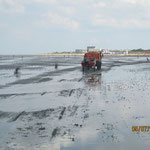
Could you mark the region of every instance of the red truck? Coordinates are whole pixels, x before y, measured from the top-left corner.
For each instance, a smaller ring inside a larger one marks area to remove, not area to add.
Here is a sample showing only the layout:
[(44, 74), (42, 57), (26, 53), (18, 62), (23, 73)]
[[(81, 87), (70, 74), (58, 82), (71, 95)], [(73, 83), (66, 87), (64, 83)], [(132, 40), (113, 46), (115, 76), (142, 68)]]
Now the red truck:
[(85, 70), (90, 70), (88, 69), (93, 68), (95, 71), (95, 69), (100, 70), (101, 68), (102, 53), (100, 52), (87, 52), (89, 53), (85, 53), (84, 58), (85, 59), (81, 62), (82, 66), (82, 70), (84, 71)]

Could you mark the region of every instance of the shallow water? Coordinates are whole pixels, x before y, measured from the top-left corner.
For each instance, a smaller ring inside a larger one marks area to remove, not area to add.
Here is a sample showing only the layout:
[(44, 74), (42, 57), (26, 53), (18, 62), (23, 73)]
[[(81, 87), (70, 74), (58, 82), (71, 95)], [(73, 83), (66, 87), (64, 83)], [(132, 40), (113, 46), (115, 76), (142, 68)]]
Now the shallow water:
[[(1, 85), (0, 92), (0, 150), (14, 149), (17, 150), (23, 149), (40, 150), (96, 150), (105, 150), (114, 149), (118, 150), (149, 149), (150, 143), (149, 132), (143, 133), (132, 133), (132, 126), (148, 126), (150, 117), (149, 111), (150, 105), (150, 72), (150, 64), (146, 62), (146, 58), (144, 57), (139, 58), (135, 57), (104, 57), (102, 70), (93, 72), (92, 70), (84, 73), (81, 70), (80, 63), (82, 59), (81, 57), (74, 57), (70, 58), (58, 57), (39, 57), (27, 57), (15, 66), (19, 65), (23, 67), (20, 71), (20, 78), (12, 77), (5, 79), (5, 73), (9, 75), (13, 73), (13, 69), (9, 63), (9, 59), (3, 59), (2, 68), (3, 72), (0, 76), (4, 78), (0, 85)], [(54, 67), (54, 60), (61, 63), (56, 71)], [(4, 69), (4, 66), (12, 69)], [(26, 74), (31, 73), (30, 76)]]

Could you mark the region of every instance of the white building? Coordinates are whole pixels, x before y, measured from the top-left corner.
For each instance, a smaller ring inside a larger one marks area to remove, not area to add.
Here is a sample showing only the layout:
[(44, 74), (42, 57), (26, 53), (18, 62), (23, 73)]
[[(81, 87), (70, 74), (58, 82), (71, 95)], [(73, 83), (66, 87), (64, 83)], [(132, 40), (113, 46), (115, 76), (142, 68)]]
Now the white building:
[(95, 46), (88, 46), (87, 49), (87, 51), (93, 51), (94, 48), (95, 50)]
[(112, 54), (112, 52), (108, 51), (110, 50), (102, 49), (103, 54)]
[(76, 49), (75, 52), (78, 53), (86, 53), (88, 51), (84, 49)]
[(87, 49), (88, 52), (95, 51), (96, 52), (100, 52), (102, 50), (98, 48), (97, 48), (94, 46), (88, 46)]

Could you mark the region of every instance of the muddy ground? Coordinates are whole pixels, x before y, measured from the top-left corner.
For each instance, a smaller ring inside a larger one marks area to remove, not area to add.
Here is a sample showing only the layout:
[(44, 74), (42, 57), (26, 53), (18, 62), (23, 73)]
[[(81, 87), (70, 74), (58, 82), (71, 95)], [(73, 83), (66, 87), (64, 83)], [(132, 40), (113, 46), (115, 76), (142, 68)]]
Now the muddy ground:
[[(142, 125), (146, 126), (150, 126), (150, 64), (145, 57), (104, 57), (101, 71), (95, 71), (91, 70), (84, 73), (81, 70), (81, 64), (82, 57), (76, 56), (63, 57), (41, 56), (1, 56), (0, 59), (0, 150), (111, 150), (120, 150), (149, 149), (150, 145), (150, 132), (132, 132), (132, 126), (138, 126)], [(13, 73), (18, 66), (20, 68), (17, 74)], [(55, 70), (55, 63), (58, 63), (58, 68)]]

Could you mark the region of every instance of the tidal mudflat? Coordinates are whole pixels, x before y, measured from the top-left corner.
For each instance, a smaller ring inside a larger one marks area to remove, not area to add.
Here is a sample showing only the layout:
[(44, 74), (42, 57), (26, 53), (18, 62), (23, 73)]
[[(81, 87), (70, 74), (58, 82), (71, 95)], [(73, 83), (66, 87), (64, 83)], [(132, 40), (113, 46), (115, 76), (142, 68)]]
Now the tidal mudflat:
[[(85, 150), (120, 150), (149, 149), (150, 145), (150, 132), (132, 132), (132, 126), (146, 126), (150, 125), (150, 64), (145, 57), (116, 57), (108, 56), (103, 58), (102, 71), (95, 71), (91, 70), (83, 73), (81, 67), (82, 57), (78, 56), (61, 57), (43, 56), (1, 56), (0, 59), (0, 150)], [(19, 67), (18, 73), (14, 75), (14, 70)], [(55, 68), (55, 63), (58, 63), (58, 68)]]

